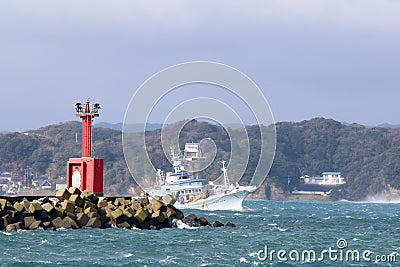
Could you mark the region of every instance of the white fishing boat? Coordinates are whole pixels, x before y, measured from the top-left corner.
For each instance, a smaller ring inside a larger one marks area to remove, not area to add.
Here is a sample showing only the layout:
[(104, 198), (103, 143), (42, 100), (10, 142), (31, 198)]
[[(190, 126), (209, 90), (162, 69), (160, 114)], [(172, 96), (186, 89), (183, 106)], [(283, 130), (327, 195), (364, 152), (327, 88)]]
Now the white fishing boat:
[(188, 208), (193, 209), (218, 210), (242, 210), (243, 208), (242, 203), (249, 193), (256, 191), (256, 186), (242, 186), (237, 183), (234, 185), (230, 183), (227, 172), (225, 161), (222, 161), (222, 169), (224, 180), (224, 185), (214, 184), (211, 180), (207, 185), (203, 185), (204, 179), (196, 178), (190, 173), (185, 170), (185, 167), (189, 165), (184, 163), (184, 158), (176, 153), (172, 150), (171, 155), (172, 158), (174, 171), (166, 173), (159, 169), (157, 171), (157, 182), (155, 186), (146, 190), (150, 196), (163, 196), (167, 194), (170, 194), (176, 197), (175, 207), (182, 209)]

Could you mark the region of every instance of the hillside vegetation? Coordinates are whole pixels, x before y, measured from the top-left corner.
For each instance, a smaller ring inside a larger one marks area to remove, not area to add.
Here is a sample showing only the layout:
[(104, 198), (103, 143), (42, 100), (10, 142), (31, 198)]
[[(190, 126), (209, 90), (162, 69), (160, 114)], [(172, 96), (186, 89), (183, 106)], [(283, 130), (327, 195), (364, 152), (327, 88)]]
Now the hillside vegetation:
[[(400, 129), (378, 128), (370, 128), (356, 124), (345, 125), (330, 119), (318, 118), (297, 123), (281, 122), (276, 124), (277, 136), (277, 148), (274, 162), (268, 177), (268, 186), (285, 191), (289, 191), (298, 185), (298, 177), (302, 175), (319, 175), (325, 171), (340, 171), (346, 179), (346, 184), (334, 191), (331, 196), (334, 199), (361, 200), (368, 196), (400, 189)], [(21, 133), (0, 134), (0, 170), (24, 174), (23, 169), (29, 165), (40, 175), (50, 176), (55, 182), (65, 182), (66, 164), (69, 157), (80, 157), (81, 124), (77, 122), (68, 122), (60, 124), (47, 126), (36, 130), (28, 131), (28, 135)], [(129, 194), (133, 193), (136, 185), (126, 166), (122, 150), (120, 131), (105, 128), (95, 127), (93, 131), (94, 157), (105, 158), (105, 193), (113, 195)], [(183, 129), (180, 136), (180, 145), (182, 150), (185, 142), (199, 141), (204, 138), (212, 138), (218, 149), (216, 161), (208, 169), (198, 175), (205, 177), (217, 177), (221, 174), (219, 160), (229, 159), (230, 143), (227, 135), (223, 128), (203, 122), (191, 121)], [(169, 170), (171, 166), (162, 151), (160, 140), (160, 130), (154, 130), (146, 133), (146, 143), (154, 167)], [(256, 166), (259, 146), (259, 132), (257, 126), (251, 126), (247, 128), (250, 138), (250, 160), (243, 179), (244, 183), (249, 181)], [(291, 182), (288, 186), (288, 176)]]

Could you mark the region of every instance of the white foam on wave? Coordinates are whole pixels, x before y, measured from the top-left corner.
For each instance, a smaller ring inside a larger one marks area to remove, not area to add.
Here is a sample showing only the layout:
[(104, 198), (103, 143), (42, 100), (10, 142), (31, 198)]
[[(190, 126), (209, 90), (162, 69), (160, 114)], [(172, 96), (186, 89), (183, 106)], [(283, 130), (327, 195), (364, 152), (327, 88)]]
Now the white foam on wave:
[(178, 263), (174, 260), (178, 259), (176, 257), (172, 256), (167, 256), (166, 258), (159, 261), (159, 263)]
[(247, 259), (243, 257), (242, 256), (239, 260), (240, 263), (248, 263)]
[(133, 256), (133, 254), (131, 253), (127, 253), (122, 255), (124, 258), (128, 258)]
[(378, 194), (374, 195), (370, 195), (363, 199), (364, 200), (358, 201), (341, 200), (339, 201), (348, 202), (363, 204), (370, 204), (368, 203), (375, 204), (399, 204), (400, 202), (400, 196), (387, 195), (383, 194)]
[(176, 220), (175, 222), (178, 229), (197, 229), (200, 227), (192, 227), (186, 224), (180, 220)]
[(53, 262), (52, 261), (44, 260), (41, 260), (37, 261), (33, 261), (33, 263), (46, 264), (52, 264)]
[(3, 234), (9, 236), (13, 234), (10, 232), (0, 232)]
[(197, 242), (201, 242), (204, 240), (196, 239), (191, 239), (187, 242), (192, 243)]

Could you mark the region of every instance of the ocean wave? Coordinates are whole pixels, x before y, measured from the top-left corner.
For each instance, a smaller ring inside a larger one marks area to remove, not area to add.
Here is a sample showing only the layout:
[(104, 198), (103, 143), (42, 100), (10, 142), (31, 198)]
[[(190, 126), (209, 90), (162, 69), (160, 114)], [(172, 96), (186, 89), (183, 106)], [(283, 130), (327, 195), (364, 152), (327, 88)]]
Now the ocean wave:
[(160, 260), (159, 261), (160, 264), (169, 263), (173, 263), (177, 264), (179, 262), (175, 261), (178, 259), (176, 257), (172, 256), (168, 256), (164, 259)]
[(197, 229), (201, 227), (192, 227), (186, 224), (180, 220), (176, 220), (176, 225), (178, 229)]

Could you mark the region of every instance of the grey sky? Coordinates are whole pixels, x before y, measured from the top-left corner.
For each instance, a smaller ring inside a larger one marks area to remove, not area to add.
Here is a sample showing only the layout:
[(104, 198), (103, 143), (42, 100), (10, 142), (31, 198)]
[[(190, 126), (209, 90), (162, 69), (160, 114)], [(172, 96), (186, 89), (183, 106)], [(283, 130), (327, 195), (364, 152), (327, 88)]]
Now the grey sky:
[(2, 1), (0, 5), (0, 57), (1, 123), (0, 130), (21, 131), (68, 120), (75, 120), (73, 104), (77, 99), (83, 101), (88, 97), (102, 103), (101, 117), (96, 121), (122, 122), (129, 100), (137, 88), (153, 74), (171, 65), (194, 60), (210, 60), (230, 65), (248, 75), (263, 91), (277, 121), (297, 121), (321, 116), (343, 121), (374, 125), (386, 122), (400, 125), (400, 109), (398, 105), (400, 98), (400, 1), (381, 0), (287, 1), (225, 1)]

